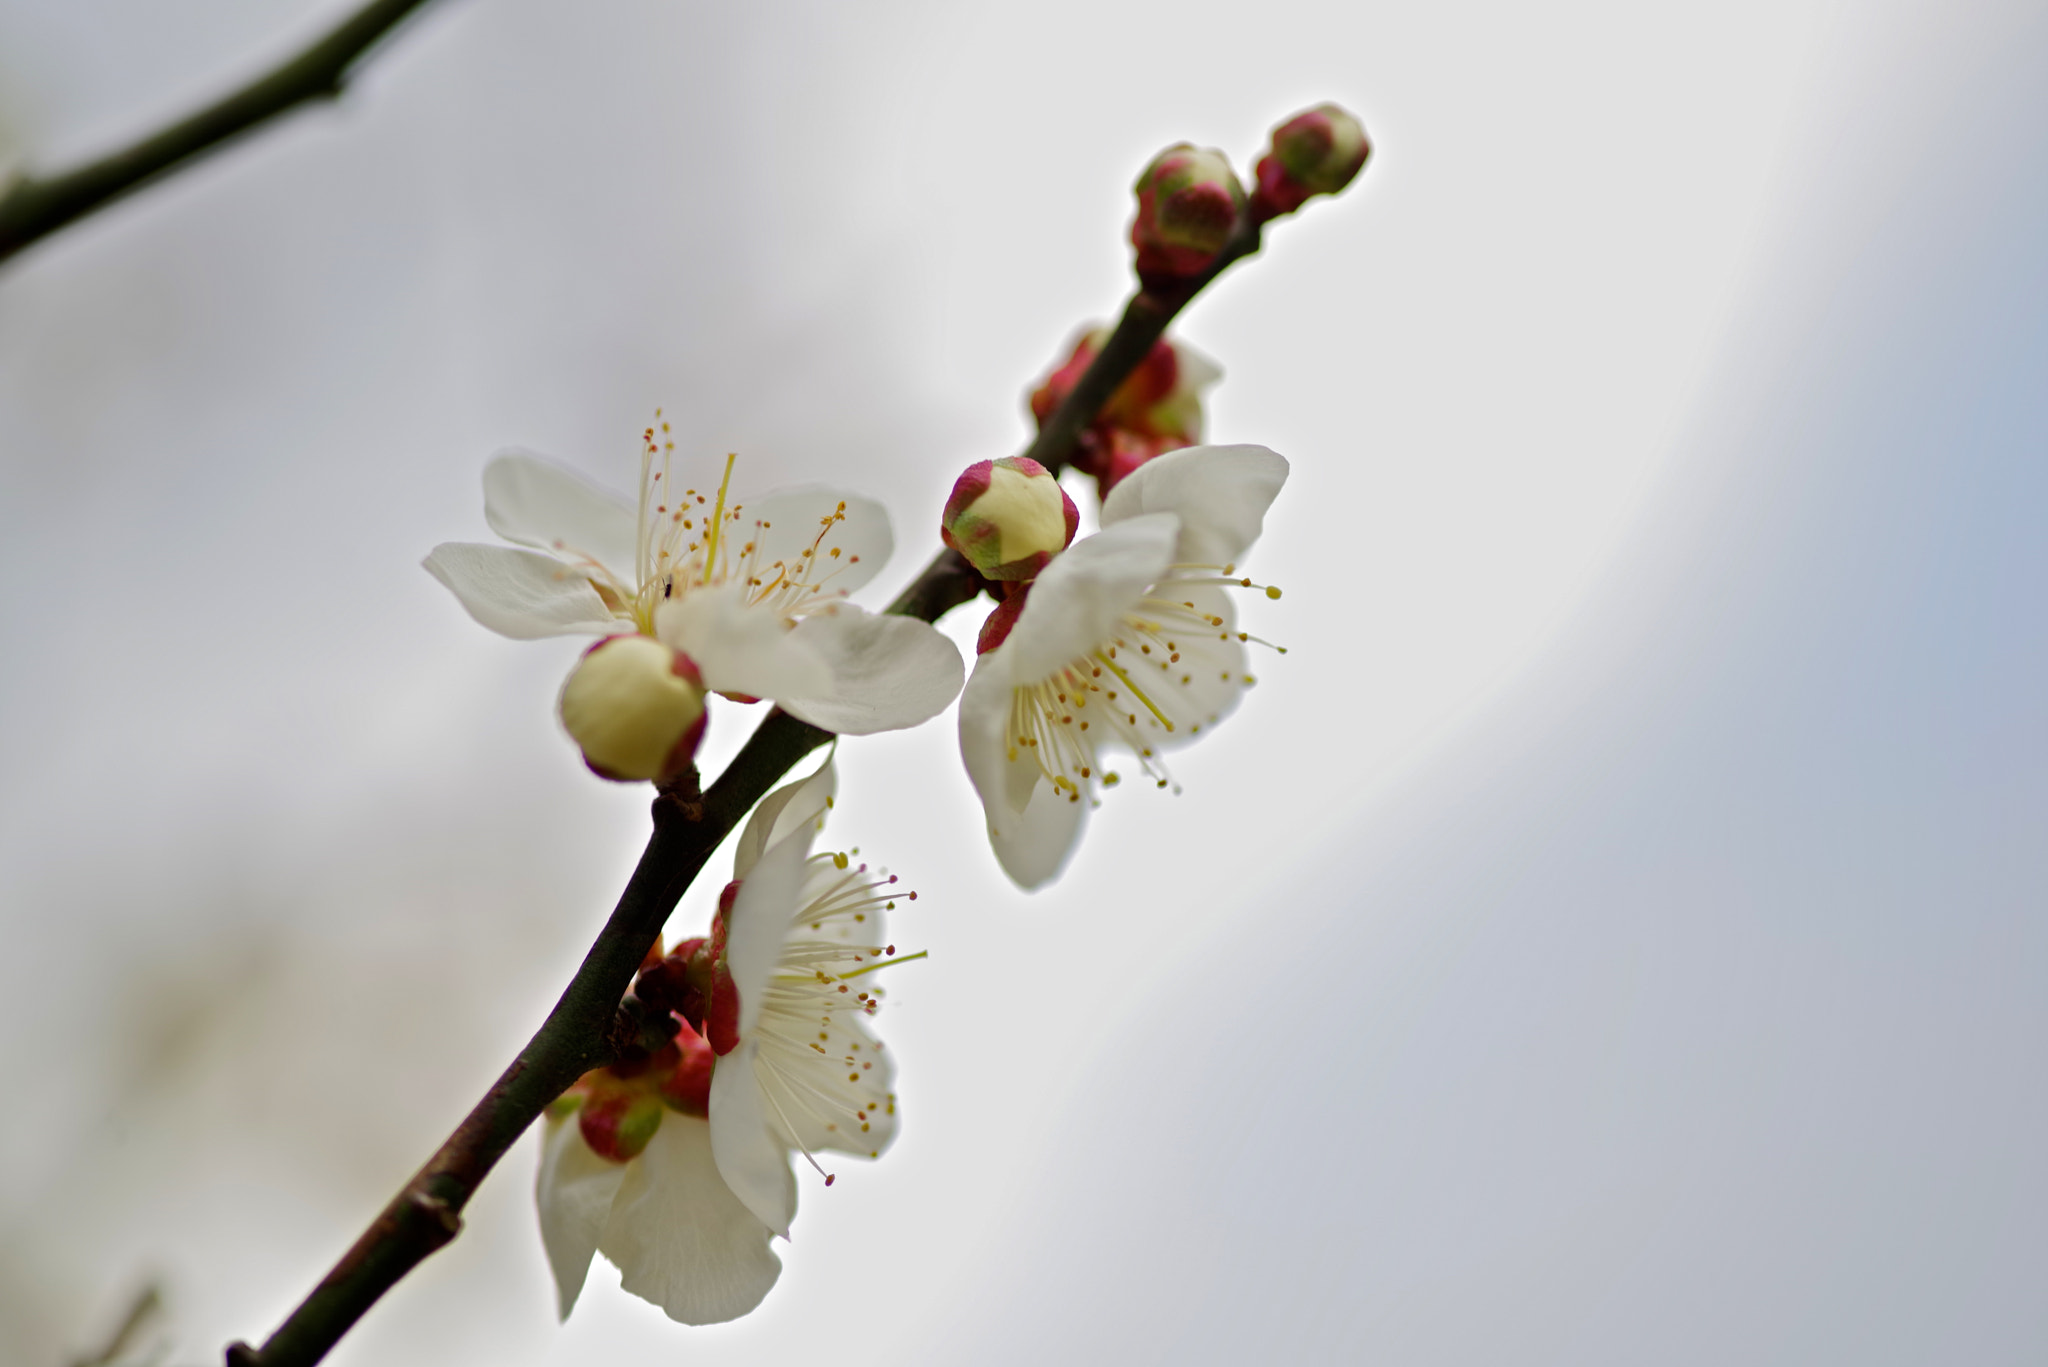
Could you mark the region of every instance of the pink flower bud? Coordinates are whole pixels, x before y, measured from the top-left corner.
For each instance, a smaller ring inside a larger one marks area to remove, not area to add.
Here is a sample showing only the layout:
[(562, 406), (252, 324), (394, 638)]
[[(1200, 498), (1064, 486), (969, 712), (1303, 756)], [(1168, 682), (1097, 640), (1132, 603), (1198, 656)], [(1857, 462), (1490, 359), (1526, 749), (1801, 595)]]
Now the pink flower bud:
[(1371, 144), (1360, 122), (1342, 107), (1327, 103), (1294, 116), (1273, 130), (1270, 150), (1258, 163), (1252, 202), (1253, 212), (1263, 221), (1298, 209), (1308, 198), (1318, 194), (1334, 194), (1344, 189), (1364, 167), (1371, 153)]
[(1168, 286), (1204, 272), (1233, 235), (1246, 195), (1228, 160), (1220, 152), (1181, 143), (1167, 149), (1154, 158), (1135, 183), (1139, 209), (1131, 230), (1138, 276), (1147, 289)]
[(621, 635), (603, 639), (587, 651), (565, 683), (557, 706), (561, 721), (581, 749), (587, 765), (599, 776), (618, 781), (667, 780), (689, 765), (704, 729), (705, 707), (703, 681), (689, 658), (643, 635)]
[(1070, 543), (1078, 527), (1078, 509), (1049, 470), (1029, 458), (1012, 457), (974, 463), (959, 477), (944, 508), (941, 531), (945, 544), (962, 554), (985, 578), (1004, 581), (1029, 580)]

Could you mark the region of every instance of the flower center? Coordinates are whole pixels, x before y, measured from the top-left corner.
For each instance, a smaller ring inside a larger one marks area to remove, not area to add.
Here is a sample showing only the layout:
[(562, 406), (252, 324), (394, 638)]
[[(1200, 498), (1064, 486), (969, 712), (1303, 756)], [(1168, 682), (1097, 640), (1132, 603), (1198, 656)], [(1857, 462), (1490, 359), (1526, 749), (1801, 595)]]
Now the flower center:
[(1157, 750), (1167, 735), (1192, 736), (1215, 722), (1255, 678), (1243, 668), (1242, 643), (1269, 644), (1233, 627), (1234, 612), (1223, 588), (1257, 588), (1278, 599), (1280, 590), (1231, 576), (1232, 566), (1175, 565), (1124, 617), (1117, 634), (1044, 679), (1014, 688), (1006, 736), (1008, 760), (1036, 762), (1042, 776), (1071, 801), (1078, 803), (1098, 778), (1103, 787), (1116, 787), (1122, 775), (1103, 768), (1099, 748), (1108, 742), (1124, 747), (1160, 789), (1175, 785)]
[(864, 980), (884, 968), (926, 957), (925, 952), (898, 956), (894, 944), (880, 943), (883, 913), (917, 894), (896, 892), (897, 877), (853, 863), (847, 854), (818, 854), (810, 860), (804, 895), (765, 993), (757, 1025), (756, 1074), (773, 1123), (783, 1138), (831, 1182), (812, 1151), (825, 1147), (876, 1156), (893, 1124), (896, 1100), (880, 1042), (868, 1034), (861, 1020), (879, 1010), (884, 989)]
[(747, 605), (766, 603), (789, 624), (846, 594), (830, 583), (859, 557), (832, 543), (847, 515), (844, 501), (818, 520), (817, 532), (790, 557), (763, 558), (770, 521), (749, 517), (741, 505), (729, 499), (736, 456), (729, 454), (715, 492), (676, 488), (669, 426), (657, 409), (658, 426), (643, 430), (633, 582), (626, 583), (591, 556), (579, 555), (579, 565), (614, 614), (630, 621), (641, 634), (654, 635), (654, 613), (664, 603), (700, 587), (739, 584)]

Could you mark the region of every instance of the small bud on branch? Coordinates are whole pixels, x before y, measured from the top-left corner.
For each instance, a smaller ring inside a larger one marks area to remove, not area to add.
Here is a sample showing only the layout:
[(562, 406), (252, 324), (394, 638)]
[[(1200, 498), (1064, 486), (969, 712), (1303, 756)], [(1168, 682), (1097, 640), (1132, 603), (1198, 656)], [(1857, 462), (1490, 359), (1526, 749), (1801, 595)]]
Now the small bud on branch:
[(564, 684), (558, 704), (559, 716), (593, 773), (617, 781), (666, 780), (682, 772), (691, 762), (703, 734), (706, 713), (703, 680), (688, 657), (644, 635), (617, 635), (598, 642), (585, 653)]
[(1164, 150), (1146, 167), (1134, 186), (1139, 205), (1131, 230), (1131, 241), (1136, 251), (1135, 271), (1147, 289), (1163, 288), (1199, 275), (1213, 264), (1231, 239), (1247, 197), (1237, 176), (1222, 152), (1181, 143)]
[(943, 511), (941, 531), (943, 543), (962, 554), (984, 578), (1001, 581), (1029, 580), (1072, 541), (1078, 526), (1079, 510), (1046, 467), (1022, 456), (972, 464), (957, 480)]
[(1292, 117), (1273, 130), (1269, 151), (1258, 161), (1252, 211), (1263, 221), (1295, 211), (1312, 196), (1337, 193), (1346, 188), (1362, 169), (1371, 155), (1371, 144), (1359, 119), (1335, 104), (1326, 103)]

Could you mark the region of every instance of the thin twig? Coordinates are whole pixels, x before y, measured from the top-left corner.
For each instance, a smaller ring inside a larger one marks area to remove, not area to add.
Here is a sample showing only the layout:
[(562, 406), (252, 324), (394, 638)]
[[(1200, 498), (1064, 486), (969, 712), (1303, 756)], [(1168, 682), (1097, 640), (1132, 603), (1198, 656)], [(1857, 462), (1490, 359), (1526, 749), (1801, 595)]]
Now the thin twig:
[(120, 1323), (108, 1340), (98, 1351), (73, 1359), (70, 1367), (108, 1367), (126, 1354), (144, 1330), (160, 1315), (164, 1300), (159, 1286), (152, 1282), (144, 1287), (131, 1302)]
[(292, 58), (227, 97), (131, 145), (91, 163), (51, 177), (18, 176), (0, 192), (0, 262), (38, 240), (300, 104), (340, 96), (363, 54), (426, 0), (374, 0)]
[[(776, 708), (768, 715), (719, 778), (697, 801), (685, 802), (682, 794), (663, 794), (654, 802), (654, 830), (618, 906), (555, 1007), (530, 1042), (459, 1127), (260, 1350), (238, 1342), (227, 1349), (228, 1367), (307, 1367), (318, 1362), (383, 1293), (461, 1230), (461, 1211), (493, 1166), (548, 1105), (587, 1071), (608, 1061), (618, 1007), (671, 911), (720, 842), (794, 765), (832, 736)], [(1056, 471), (1065, 464), (1076, 439), (1146, 355), (1176, 314), (1230, 263), (1259, 250), (1259, 225), (1247, 221), (1210, 270), (1168, 295), (1141, 291), (1130, 300), (1114, 333), (1026, 453)], [(942, 552), (887, 610), (931, 622), (979, 595), (985, 583), (956, 552)]]

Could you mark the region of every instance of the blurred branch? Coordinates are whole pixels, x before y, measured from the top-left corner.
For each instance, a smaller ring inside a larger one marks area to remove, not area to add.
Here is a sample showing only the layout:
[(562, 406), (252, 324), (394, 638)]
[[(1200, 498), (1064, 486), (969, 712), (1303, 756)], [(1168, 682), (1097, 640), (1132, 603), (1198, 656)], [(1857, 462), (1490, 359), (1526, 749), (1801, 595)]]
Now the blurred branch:
[(0, 262), (35, 241), (215, 149), (247, 131), (305, 102), (340, 96), (363, 54), (426, 0), (373, 0), (297, 55), (241, 89), (174, 124), (94, 162), (47, 178), (24, 174), (13, 179), (0, 194)]
[(147, 1325), (157, 1318), (162, 1310), (163, 1300), (160, 1289), (154, 1282), (143, 1288), (132, 1301), (122, 1320), (104, 1346), (98, 1351), (73, 1359), (70, 1367), (110, 1367), (126, 1354)]
[[(691, 774), (684, 789), (662, 791), (653, 805), (653, 833), (616, 908), (563, 995), (526, 1047), (457, 1129), (260, 1350), (238, 1342), (227, 1349), (228, 1367), (306, 1367), (319, 1361), (383, 1293), (461, 1230), (461, 1210), (514, 1140), (584, 1073), (609, 1061), (623, 1029), (619, 1004), (677, 902), (722, 840), (797, 762), (833, 737), (777, 708), (768, 715), (717, 781), (699, 797)], [(1187, 303), (1230, 264), (1259, 250), (1261, 226), (1247, 215), (1211, 269), (1166, 293), (1140, 291), (1129, 301), (1112, 336), (1025, 453), (1057, 472), (1071, 455), (1075, 441)], [(951, 549), (942, 552), (887, 610), (931, 622), (980, 595), (986, 582)]]

